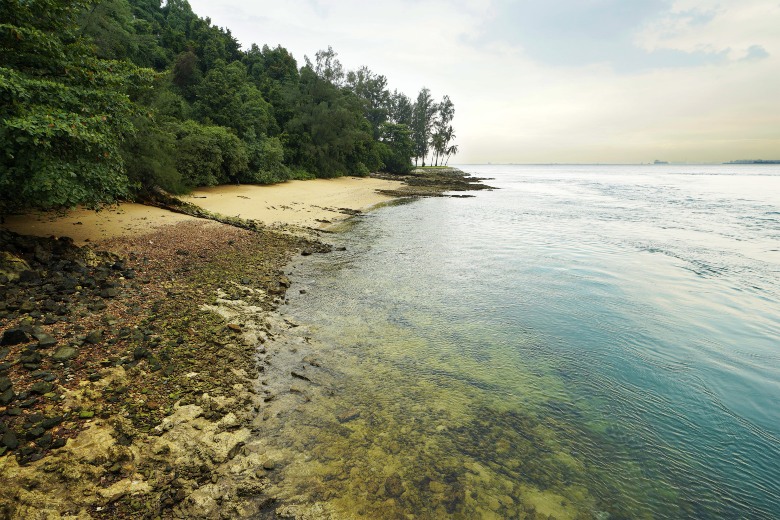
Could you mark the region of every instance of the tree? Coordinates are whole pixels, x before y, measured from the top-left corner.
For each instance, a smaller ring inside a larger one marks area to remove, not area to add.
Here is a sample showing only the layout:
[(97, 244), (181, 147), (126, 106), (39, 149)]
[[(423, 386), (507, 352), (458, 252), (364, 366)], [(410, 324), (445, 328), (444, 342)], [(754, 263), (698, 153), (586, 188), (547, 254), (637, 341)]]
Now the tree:
[(289, 159), (291, 163), (303, 168), (319, 177), (335, 177), (348, 174), (365, 174), (381, 165), (381, 159), (372, 138), (370, 125), (363, 116), (361, 104), (355, 96), (343, 91), (317, 73), (308, 65), (301, 70), (299, 89), (295, 99), (296, 111), (294, 116), (285, 127), (284, 141), (290, 152)]
[(380, 136), (380, 128), (387, 120), (390, 112), (391, 98), (386, 88), (388, 79), (384, 76), (375, 74), (364, 66), (356, 71), (350, 71), (347, 75), (347, 88), (359, 98), (364, 106), (364, 115), (371, 125), (374, 139), (378, 140)]
[(187, 187), (209, 186), (231, 182), (239, 182), (242, 176), (248, 173), (248, 157), (243, 142), (226, 128), (212, 125), (202, 125), (192, 121), (186, 121), (180, 125), (172, 127), (177, 139), (176, 148), (176, 167), (182, 177), (182, 181)]
[(404, 94), (394, 90), (390, 100), (389, 117), (390, 121), (397, 124), (403, 124), (411, 127), (413, 118), (413, 112), (414, 106), (409, 97)]
[(387, 122), (382, 125), (381, 130), (380, 140), (383, 147), (382, 159), (384, 164), (384, 170), (391, 173), (408, 173), (412, 167), (411, 160), (414, 149), (414, 144), (411, 138), (411, 133), (406, 125)]
[(425, 167), (425, 160), (428, 153), (430, 142), (430, 138), (435, 116), (437, 110), (437, 106), (433, 101), (429, 89), (424, 87), (418, 95), (412, 114), (412, 139), (415, 145), (414, 153), (416, 165), (418, 157), (422, 159), (422, 166)]
[(29, 207), (48, 208), (73, 206), (80, 203), (95, 205), (111, 202), (128, 194), (128, 181), (119, 148), (120, 142), (134, 131), (132, 119), (139, 109), (130, 98), (152, 85), (153, 71), (139, 68), (127, 62), (99, 60), (89, 42), (82, 36), (76, 21), (79, 15), (95, 4), (90, 0), (31, 0), (5, 2), (0, 30), (0, 172), (0, 212)]
[(328, 46), (327, 50), (320, 50), (315, 55), (315, 63), (313, 64), (307, 56), (304, 56), (306, 66), (313, 70), (316, 75), (323, 80), (337, 87), (343, 86), (345, 74), (341, 63), (337, 58), (338, 54), (333, 50), (331, 46)]
[(438, 165), (439, 158), (442, 158), (447, 152), (450, 142), (454, 137), (454, 133), (453, 128), (450, 123), (454, 117), (454, 105), (448, 96), (445, 95), (442, 100), (438, 105), (438, 116), (434, 122), (431, 140), (431, 144), (434, 151), (434, 165)]

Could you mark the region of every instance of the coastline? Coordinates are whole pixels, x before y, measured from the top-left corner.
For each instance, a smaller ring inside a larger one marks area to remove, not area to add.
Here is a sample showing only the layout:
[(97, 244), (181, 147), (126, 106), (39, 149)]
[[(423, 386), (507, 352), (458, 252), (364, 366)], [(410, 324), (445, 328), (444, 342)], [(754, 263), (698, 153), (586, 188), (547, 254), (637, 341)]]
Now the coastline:
[[(4, 447), (0, 470), (5, 486), (0, 492), (0, 513), (9, 518), (71, 518), (190, 517), (207, 518), (255, 516), (274, 509), (275, 498), (263, 492), (277, 461), (262, 449), (263, 422), (282, 412), (291, 396), (304, 399), (295, 370), (281, 372), (271, 358), (281, 353), (272, 339), (283, 337), (294, 325), (275, 312), (290, 284), (284, 270), (293, 255), (328, 252), (328, 246), (289, 230), (301, 230), (300, 222), (282, 224), (287, 233), (261, 225), (252, 231), (182, 215), (154, 218), (157, 208), (122, 206), (104, 215), (117, 220), (91, 229), (104, 235), (95, 240), (83, 235), (81, 243), (93, 242), (103, 253), (67, 241), (3, 235), (3, 244), (23, 263), (21, 279), (3, 286), (12, 296), (0, 315), (4, 334), (11, 330), (23, 341), (3, 346), (1, 373), (8, 399), (2, 403)], [(372, 195), (370, 205), (348, 194), (353, 210), (346, 204), (327, 220), (330, 225), (394, 197)], [(82, 213), (54, 219), (66, 229), (90, 229)], [(47, 287), (52, 272), (65, 264), (74, 268), (63, 275), (65, 289)], [(223, 188), (232, 195), (247, 193), (244, 186)], [(403, 188), (396, 180), (390, 184), (401, 195)], [(312, 360), (293, 359), (303, 368)]]

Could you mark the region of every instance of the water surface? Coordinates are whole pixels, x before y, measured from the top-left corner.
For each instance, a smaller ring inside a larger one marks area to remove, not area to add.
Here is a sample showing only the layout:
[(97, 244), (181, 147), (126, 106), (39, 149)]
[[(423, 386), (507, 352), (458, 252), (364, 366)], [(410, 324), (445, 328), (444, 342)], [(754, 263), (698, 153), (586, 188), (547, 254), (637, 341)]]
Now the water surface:
[(277, 445), (285, 462), (274, 484), (291, 512), (342, 518), (480, 518), (779, 518), (780, 512), (780, 172), (776, 166), (465, 166), (501, 189), (466, 199), (436, 198), (383, 208), (360, 219), (332, 239), (346, 250), (297, 263), (288, 315), (301, 324), (301, 339), (317, 357), (312, 378), (294, 391), (305, 397), (298, 408), (280, 419)]

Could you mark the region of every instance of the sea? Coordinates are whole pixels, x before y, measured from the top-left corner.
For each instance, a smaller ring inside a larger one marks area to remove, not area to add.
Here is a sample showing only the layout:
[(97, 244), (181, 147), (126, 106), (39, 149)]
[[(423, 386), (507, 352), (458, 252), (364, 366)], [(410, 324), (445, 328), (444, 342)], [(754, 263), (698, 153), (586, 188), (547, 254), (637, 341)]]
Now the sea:
[(294, 286), (282, 311), (300, 330), (309, 352), (309, 376), (294, 391), (303, 396), (295, 410), (280, 418), (273, 438), (282, 462), (271, 478), (286, 512), (309, 518), (510, 518), (579, 519), (780, 519), (780, 168), (776, 165), (663, 165), (465, 165), (459, 167), (495, 188), (458, 197), (422, 198), (393, 203), (358, 217), (325, 238), (338, 250), (299, 259), (290, 269)]

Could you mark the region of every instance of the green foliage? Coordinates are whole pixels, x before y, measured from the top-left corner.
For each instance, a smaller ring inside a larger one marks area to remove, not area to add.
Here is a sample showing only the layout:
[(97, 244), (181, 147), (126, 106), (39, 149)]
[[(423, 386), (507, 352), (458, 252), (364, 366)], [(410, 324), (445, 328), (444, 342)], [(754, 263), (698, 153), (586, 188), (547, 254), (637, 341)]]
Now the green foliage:
[(430, 138), (437, 110), (437, 106), (434, 102), (429, 89), (423, 88), (418, 95), (417, 99), (412, 112), (412, 119), (411, 123), (412, 137), (415, 146), (414, 151), (414, 157), (422, 159), (422, 166), (425, 166), (425, 161), (430, 145)]
[(292, 176), (289, 169), (284, 163), (284, 149), (279, 137), (256, 137), (252, 131), (244, 140), (249, 160), (248, 171), (239, 180), (246, 183), (271, 184), (286, 181)]
[(187, 187), (210, 186), (232, 182), (239, 182), (242, 176), (248, 172), (248, 157), (245, 145), (239, 138), (224, 127), (200, 124), (193, 121), (186, 121), (173, 130), (176, 136), (176, 167), (181, 175), (182, 181)]
[(411, 170), (412, 166), (410, 159), (414, 151), (414, 143), (411, 138), (411, 132), (406, 125), (391, 123), (384, 123), (381, 129), (381, 139), (383, 147), (383, 153), (382, 157), (384, 164), (384, 170), (391, 173), (407, 173)]
[(188, 190), (180, 174), (176, 167), (176, 135), (167, 128), (161, 125), (155, 119), (145, 116), (138, 116), (132, 121), (137, 131), (122, 143), (121, 152), (128, 174), (131, 185), (144, 188), (160, 187), (171, 193), (182, 193)]
[(175, 193), (198, 186), (232, 182), (273, 183), (293, 179), (367, 174), (382, 169), (393, 172), (409, 171), (412, 156), (425, 157), (432, 145), (438, 163), (458, 148), (450, 143), (454, 134), (445, 110), (437, 111), (428, 91), (414, 104), (403, 94), (387, 90), (387, 79), (365, 67), (346, 72), (331, 47), (318, 52), (300, 71), (293, 56), (283, 47), (255, 46), (243, 53), (231, 33), (194, 14), (186, 0), (105, 0), (4, 0), (0, 12), (0, 212), (30, 207), (49, 208), (82, 204), (95, 206), (133, 195), (134, 190), (158, 186)]
[(4, 211), (29, 207), (50, 208), (80, 204), (97, 205), (115, 200), (128, 193), (128, 182), (119, 148), (121, 141), (133, 132), (132, 117), (139, 112), (131, 99), (152, 86), (153, 71), (138, 68), (127, 62), (100, 60), (79, 33), (76, 17), (91, 2), (39, 0), (24, 2), (5, 2), (5, 23), (0, 24), (0, 64), (0, 112), (0, 203)]

